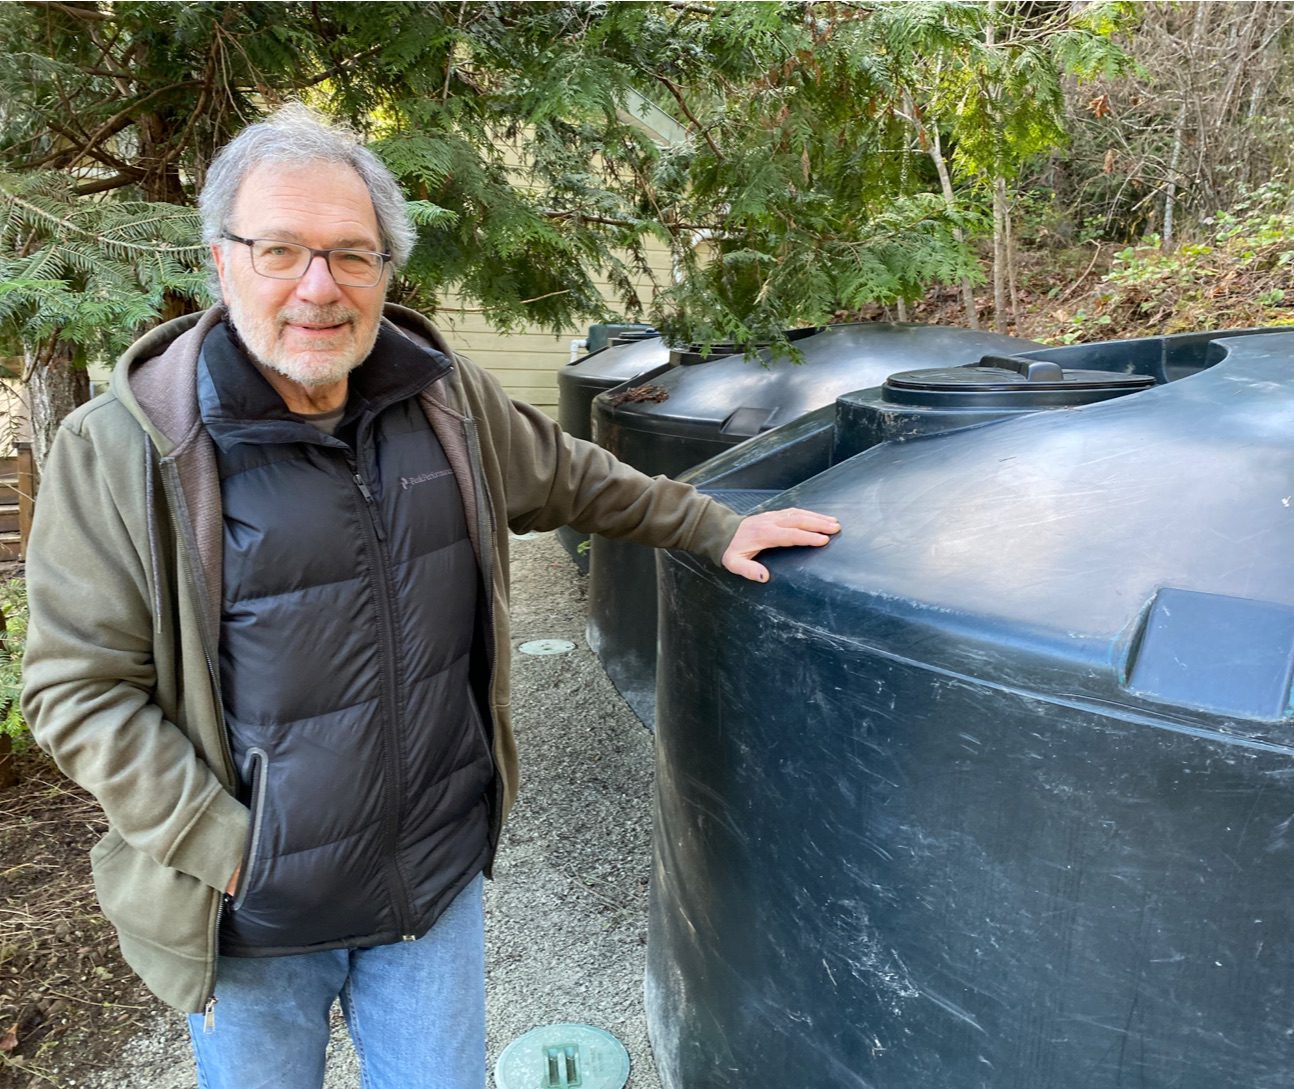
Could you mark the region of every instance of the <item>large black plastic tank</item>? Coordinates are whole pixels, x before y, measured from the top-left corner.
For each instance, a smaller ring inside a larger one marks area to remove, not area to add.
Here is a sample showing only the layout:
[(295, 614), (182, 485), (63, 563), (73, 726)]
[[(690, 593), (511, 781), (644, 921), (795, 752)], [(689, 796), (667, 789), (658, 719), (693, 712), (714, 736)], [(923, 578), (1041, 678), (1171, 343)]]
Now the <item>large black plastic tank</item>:
[[(626, 382), (646, 380), (670, 365), (670, 351), (659, 335), (629, 337), (564, 366), (558, 373), (558, 420), (563, 430), (577, 438), (592, 441), (591, 409), (595, 397)], [(570, 527), (560, 527), (557, 532), (558, 539), (584, 573), (588, 568), (588, 536)]]
[[(889, 373), (919, 367), (972, 362), (986, 353), (1021, 351), (1038, 345), (998, 334), (932, 326), (875, 323), (832, 326), (796, 341), (803, 362), (763, 352), (753, 356), (732, 356), (699, 368), (680, 368), (655, 376), (625, 399), (622, 390), (598, 397), (594, 403), (594, 429), (596, 440), (623, 460), (651, 475), (677, 476), (718, 453), (832, 402), (842, 392), (879, 384)], [(654, 718), (656, 639), (655, 560), (652, 549), (595, 535), (591, 545), (589, 641), (615, 685), (640, 718), (650, 726)]]
[[(770, 583), (749, 584), (681, 552), (662, 556), (655, 849), (646, 1002), (655, 1058), (665, 1089), (737, 1089), (783, 1081), (828, 1089), (1284, 1089), (1294, 1083), (1294, 718), (1294, 332), (1140, 344), (1175, 380), (1114, 399), (884, 442), (832, 463), (845, 411), (764, 436), (707, 464), (693, 479), (774, 508), (793, 504), (837, 516), (845, 528), (826, 548), (769, 552)], [(1122, 371), (1113, 352), (1084, 362)]]
[(558, 419), (563, 429), (576, 438), (592, 440), (591, 412), (593, 400), (598, 395), (627, 381), (642, 379), (669, 365), (669, 349), (658, 335), (617, 343), (585, 356), (563, 367), (558, 373)]

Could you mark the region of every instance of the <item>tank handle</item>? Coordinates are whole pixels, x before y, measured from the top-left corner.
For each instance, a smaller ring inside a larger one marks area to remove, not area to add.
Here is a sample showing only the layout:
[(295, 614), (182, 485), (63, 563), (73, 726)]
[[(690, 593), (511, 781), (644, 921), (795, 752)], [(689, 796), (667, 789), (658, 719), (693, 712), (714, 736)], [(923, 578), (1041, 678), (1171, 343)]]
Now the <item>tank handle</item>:
[(768, 429), (778, 409), (750, 406), (736, 408), (726, 419), (720, 428), (719, 434), (744, 438), (753, 437)]
[(984, 354), (975, 366), (1009, 370), (1019, 374), (1030, 382), (1059, 382), (1064, 380), (1064, 372), (1061, 366), (1053, 362), (1036, 360), (1015, 356), (991, 354)]

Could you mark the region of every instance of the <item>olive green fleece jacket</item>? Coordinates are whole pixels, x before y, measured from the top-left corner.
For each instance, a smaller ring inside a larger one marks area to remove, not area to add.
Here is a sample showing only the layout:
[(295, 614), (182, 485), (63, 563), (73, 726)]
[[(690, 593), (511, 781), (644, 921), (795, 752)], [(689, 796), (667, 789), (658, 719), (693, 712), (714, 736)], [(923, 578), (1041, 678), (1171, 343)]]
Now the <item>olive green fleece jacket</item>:
[[(224, 315), (219, 308), (164, 324), (136, 343), (117, 364), (109, 392), (68, 416), (45, 467), (26, 563), (32, 616), (25, 659), (23, 707), (35, 737), (67, 775), (97, 796), (110, 828), (91, 853), (96, 889), (104, 913), (117, 929), (124, 958), (160, 999), (183, 1011), (200, 1012), (214, 992), (221, 895), (243, 855), (250, 816), (240, 801), (221, 712), (218, 665), (222, 524), (215, 450), (199, 418), (195, 368), (202, 339)], [(740, 522), (739, 516), (681, 483), (641, 475), (596, 446), (568, 437), (541, 412), (511, 401), (491, 377), (460, 358), (452, 372), (420, 395), (421, 404), (455, 471), (490, 606), (490, 701), (502, 820), (516, 794), (519, 769), (509, 710), (508, 534), (570, 525), (659, 547), (684, 548), (718, 561)], [(388, 305), (384, 318), (413, 340), (451, 354), (432, 326), (414, 312)]]

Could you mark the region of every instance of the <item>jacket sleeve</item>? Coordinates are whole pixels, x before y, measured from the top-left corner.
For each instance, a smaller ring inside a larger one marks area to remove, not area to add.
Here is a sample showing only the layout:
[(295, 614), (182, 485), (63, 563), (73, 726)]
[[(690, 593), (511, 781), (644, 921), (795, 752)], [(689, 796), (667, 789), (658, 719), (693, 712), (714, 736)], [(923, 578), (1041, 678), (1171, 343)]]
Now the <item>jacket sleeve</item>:
[[(129, 450), (100, 451), (79, 427), (64, 425), (46, 462), (28, 552), (27, 573), (30, 613), (22, 706), (36, 740), (67, 775), (98, 798), (114, 830), (136, 849), (215, 888), (223, 889), (241, 858), (249, 821), (246, 807), (225, 790), (184, 733), (166, 717), (154, 697), (158, 681), (154, 642), (155, 618), (150, 599), (149, 547), (142, 443)], [(140, 462), (126, 487), (104, 466), (139, 453)]]
[(742, 517), (688, 485), (665, 477), (649, 477), (622, 462), (601, 447), (566, 434), (557, 423), (536, 408), (510, 399), (492, 377), (473, 367), (479, 378), (493, 432), (492, 439), (506, 481), (509, 525), (515, 532), (552, 529), (568, 524), (581, 531), (625, 538), (651, 547), (688, 549), (718, 564)]

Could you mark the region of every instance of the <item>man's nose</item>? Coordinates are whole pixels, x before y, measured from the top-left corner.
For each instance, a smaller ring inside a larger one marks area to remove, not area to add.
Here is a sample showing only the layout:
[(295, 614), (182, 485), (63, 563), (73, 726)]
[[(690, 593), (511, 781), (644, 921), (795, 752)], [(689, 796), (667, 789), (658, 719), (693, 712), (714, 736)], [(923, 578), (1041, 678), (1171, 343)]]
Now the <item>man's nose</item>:
[(326, 258), (321, 255), (313, 255), (309, 264), (297, 284), (296, 293), (300, 298), (311, 301), (332, 301), (339, 297), (340, 291), (332, 275)]

